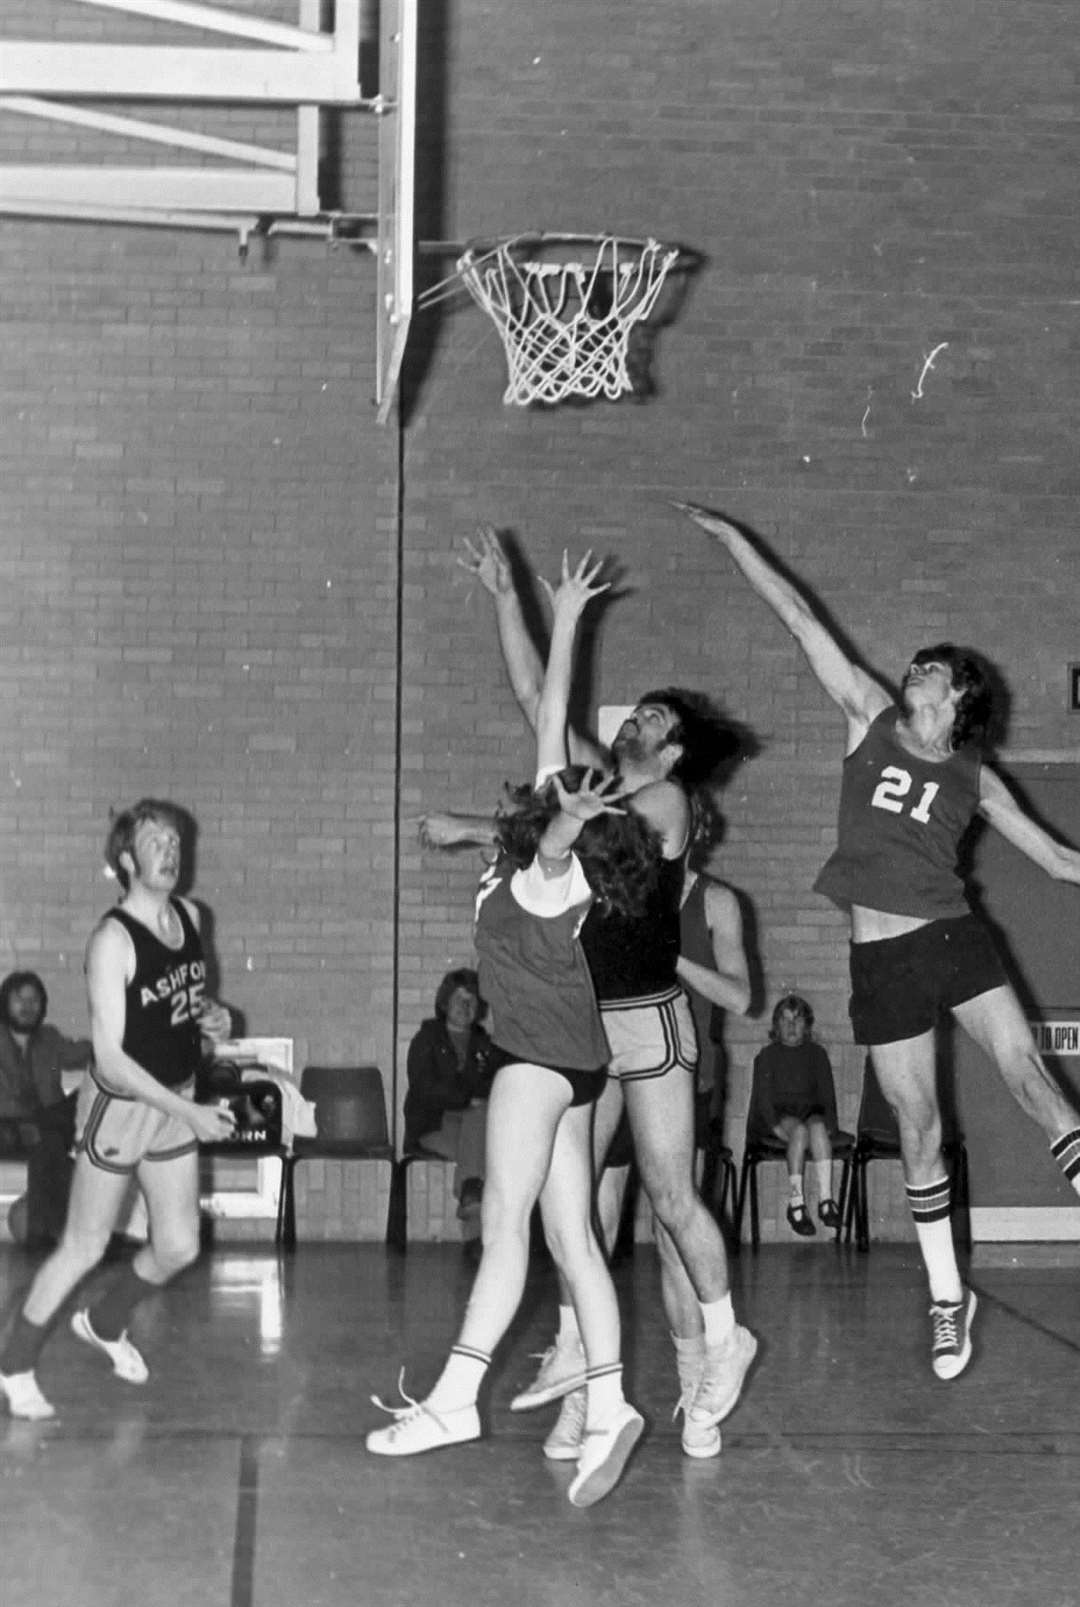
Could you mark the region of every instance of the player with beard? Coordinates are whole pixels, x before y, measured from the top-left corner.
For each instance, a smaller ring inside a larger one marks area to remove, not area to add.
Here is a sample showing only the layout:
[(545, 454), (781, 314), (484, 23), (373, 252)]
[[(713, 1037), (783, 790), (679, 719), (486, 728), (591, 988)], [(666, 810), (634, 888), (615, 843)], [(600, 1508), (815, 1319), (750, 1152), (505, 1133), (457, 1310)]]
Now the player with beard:
[[(719, 1228), (694, 1186), (696, 1039), (691, 1009), (679, 979), (680, 905), (693, 824), (692, 800), (738, 748), (737, 737), (703, 695), (670, 687), (644, 696), (617, 732), (610, 754), (579, 732), (570, 732), (570, 759), (617, 776), (627, 802), (661, 837), (662, 873), (647, 912), (635, 919), (592, 911), (580, 935), (593, 978), (609, 1046), (608, 1079), (596, 1109), (595, 1152), (601, 1164), (625, 1105), (643, 1187), (654, 1213), (664, 1307), (675, 1346), (685, 1452), (707, 1458), (720, 1452), (719, 1423), (735, 1408), (758, 1341), (735, 1320), (725, 1246)], [(482, 529), (463, 562), (493, 596), (501, 647), (514, 693), (533, 731), (544, 677), (540, 655), (527, 628), (508, 562), (494, 530)], [(532, 1409), (581, 1389), (584, 1364), (561, 1320), (559, 1337), (532, 1384), (511, 1403), (516, 1410)], [(490, 840), (490, 821), (433, 815), (426, 817), (421, 836), (431, 845)]]

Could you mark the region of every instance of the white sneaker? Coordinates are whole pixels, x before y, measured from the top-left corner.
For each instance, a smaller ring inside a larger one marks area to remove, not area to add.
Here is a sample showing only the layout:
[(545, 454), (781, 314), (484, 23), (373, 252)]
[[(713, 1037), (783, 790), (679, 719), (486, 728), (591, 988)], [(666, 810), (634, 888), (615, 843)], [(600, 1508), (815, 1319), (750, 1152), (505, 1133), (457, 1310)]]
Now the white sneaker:
[(34, 1370), (8, 1375), (0, 1375), (0, 1389), (6, 1398), (11, 1416), (31, 1420), (45, 1420), (55, 1416), (55, 1409), (42, 1393), (37, 1383)]
[(757, 1339), (744, 1327), (737, 1325), (722, 1345), (706, 1350), (704, 1366), (692, 1406), (687, 1414), (687, 1425), (692, 1423), (696, 1429), (717, 1424), (732, 1411), (738, 1400), (745, 1378), (757, 1352)]
[(578, 1339), (567, 1345), (552, 1345), (540, 1355), (540, 1366), (534, 1380), (510, 1401), (510, 1411), (533, 1410), (585, 1386), (586, 1378), (586, 1363), (582, 1342)]
[(481, 1431), (478, 1411), (475, 1405), (449, 1410), (436, 1411), (425, 1402), (414, 1402), (405, 1408), (393, 1409), (396, 1420), (391, 1426), (369, 1432), (365, 1441), (367, 1451), (386, 1456), (407, 1456), (479, 1438)]
[(644, 1419), (630, 1404), (624, 1402), (602, 1428), (586, 1430), (576, 1475), (568, 1490), (568, 1500), (577, 1507), (587, 1507), (599, 1501), (610, 1492), (621, 1476), (627, 1461), (644, 1428)]
[(584, 1435), (587, 1405), (587, 1393), (585, 1387), (572, 1391), (563, 1398), (559, 1414), (553, 1427), (543, 1444), (543, 1453), (548, 1459), (558, 1461), (577, 1461), (581, 1453)]
[(681, 1440), (682, 1451), (688, 1456), (698, 1459), (708, 1459), (720, 1454), (722, 1446), (720, 1429), (716, 1424), (693, 1419), (690, 1414), (701, 1376), (685, 1385), (673, 1413), (673, 1421), (682, 1411), (683, 1421)]
[(129, 1383), (139, 1385), (146, 1383), (149, 1377), (149, 1370), (142, 1356), (124, 1332), (115, 1340), (107, 1340), (97, 1336), (91, 1325), (87, 1309), (75, 1311), (71, 1319), (71, 1331), (80, 1339), (103, 1352), (111, 1361), (115, 1375)]
[(971, 1326), (977, 1306), (974, 1290), (968, 1290), (960, 1302), (954, 1303), (939, 1302), (931, 1305), (930, 1312), (933, 1327), (932, 1348), (932, 1364), (935, 1375), (942, 1380), (954, 1379), (965, 1370), (972, 1356)]

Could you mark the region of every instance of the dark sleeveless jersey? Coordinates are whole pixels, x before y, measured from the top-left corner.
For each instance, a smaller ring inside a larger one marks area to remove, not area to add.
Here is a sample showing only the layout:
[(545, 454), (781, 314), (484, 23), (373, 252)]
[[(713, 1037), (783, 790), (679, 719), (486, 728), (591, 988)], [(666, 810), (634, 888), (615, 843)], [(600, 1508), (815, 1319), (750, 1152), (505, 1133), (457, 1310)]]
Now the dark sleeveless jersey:
[(581, 941), (601, 1006), (614, 1002), (627, 1005), (632, 1001), (650, 999), (679, 986), (676, 969), (680, 948), (680, 902), (684, 871), (685, 853), (677, 858), (660, 861), (658, 878), (649, 896), (644, 914), (633, 918), (614, 912), (603, 912), (594, 903), (582, 928)]
[(530, 912), (517, 903), (512, 887), (514, 867), (504, 858), (486, 872), (478, 889), (474, 941), (477, 954), (480, 995), (491, 1010), (490, 1035), (496, 1046), (516, 1059), (538, 1065), (588, 1071), (600, 1070), (607, 1062), (609, 1053), (592, 982), (577, 933), (587, 904), (577, 903), (547, 918)]
[(816, 878), (815, 888), (845, 909), (853, 905), (930, 920), (967, 915), (970, 910), (957, 866), (959, 844), (978, 807), (981, 759), (975, 750), (961, 749), (940, 763), (927, 762), (908, 752), (897, 739), (896, 726), (900, 711), (890, 706), (875, 718), (859, 746), (844, 761), (839, 809), (837, 848)]
[(201, 1060), (201, 1039), (198, 1024), (205, 988), (205, 966), (201, 939), (181, 902), (169, 900), (180, 921), (184, 939), (179, 949), (170, 948), (120, 906), (109, 911), (107, 917), (123, 926), (132, 940), (135, 954), (135, 970), (126, 990), (126, 1017), (122, 1048), (127, 1055), (160, 1083), (169, 1088), (183, 1085), (195, 1075)]

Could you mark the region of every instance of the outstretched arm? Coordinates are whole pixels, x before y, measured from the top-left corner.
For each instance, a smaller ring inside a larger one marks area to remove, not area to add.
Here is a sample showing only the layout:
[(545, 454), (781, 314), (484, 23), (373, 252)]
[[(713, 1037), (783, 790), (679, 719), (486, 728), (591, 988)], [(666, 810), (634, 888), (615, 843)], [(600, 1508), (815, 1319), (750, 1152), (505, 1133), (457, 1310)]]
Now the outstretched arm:
[(1020, 806), (997, 775), (984, 765), (980, 772), (980, 809), (988, 821), (1011, 843), (1055, 880), (1080, 883), (1080, 851), (1059, 842), (1032, 819)]
[(824, 690), (842, 709), (848, 721), (851, 739), (856, 742), (870, 723), (891, 701), (881, 686), (852, 661), (817, 617), (802, 593), (786, 579), (742, 531), (720, 515), (692, 503), (678, 502), (673, 504), (724, 546), (754, 590), (773, 610), (795, 638)]
[(427, 814), (419, 818), (419, 839), (424, 848), (450, 848), (468, 846), (490, 847), (496, 840), (494, 816), (474, 815), (444, 812)]
[[(461, 566), (478, 579), (493, 599), (500, 646), (513, 693), (531, 729), (535, 732), (545, 672), (541, 656), (525, 622), (520, 599), (514, 585), (511, 568), (494, 529), (485, 525), (477, 531), (475, 541), (465, 540), (467, 558), (458, 560)], [(602, 749), (588, 738), (568, 729), (567, 740), (572, 761), (600, 766), (605, 762)]]
[(603, 566), (602, 562), (593, 563), (591, 551), (587, 552), (572, 572), (564, 549), (559, 585), (555, 587), (541, 579), (552, 606), (553, 624), (547, 664), (536, 712), (535, 728), (537, 737), (537, 773), (552, 768), (561, 769), (567, 762), (567, 721), (576, 633), (582, 615), (589, 601), (609, 588), (610, 583), (597, 583)]
[(464, 538), (467, 557), (458, 560), (460, 565), (477, 578), (492, 597), (495, 607), (500, 646), (514, 695), (531, 729), (535, 730), (538, 705), (543, 683), (543, 665), (538, 649), (528, 631), (508, 560), (494, 528), (482, 525), (477, 531), (475, 541)]

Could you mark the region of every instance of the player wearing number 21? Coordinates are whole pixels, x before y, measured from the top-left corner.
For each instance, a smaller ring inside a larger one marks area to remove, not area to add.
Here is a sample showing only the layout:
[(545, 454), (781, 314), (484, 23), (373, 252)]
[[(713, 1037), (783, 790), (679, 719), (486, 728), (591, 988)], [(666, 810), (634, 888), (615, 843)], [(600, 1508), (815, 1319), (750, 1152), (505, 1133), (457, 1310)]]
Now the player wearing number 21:
[(874, 677), (851, 661), (801, 591), (783, 575), (759, 544), (723, 517), (693, 504), (675, 504), (725, 548), (746, 579), (795, 637), (819, 682), (847, 719), (847, 747), (843, 766), (836, 848), (814, 886), (851, 914), (851, 1014), (855, 1041), (868, 1046), (881, 1088), (898, 1119), (907, 1194), (930, 1286), (933, 1371), (939, 1379), (955, 1378), (970, 1362), (975, 1293), (961, 1284), (953, 1245), (936, 1081), (935, 1025), (949, 1012), (993, 1062), (1019, 1105), (1045, 1132), (1053, 1157), (1080, 1194), (1080, 1120), (1041, 1063), (1027, 1021), (985, 926), (972, 914), (958, 868), (959, 843), (977, 812), (1052, 878), (1080, 883), (1080, 853), (1056, 841), (1023, 811), (999, 777), (981, 761), (993, 709), (988, 669), (978, 655), (945, 643), (916, 653), (903, 679), (899, 706)]

